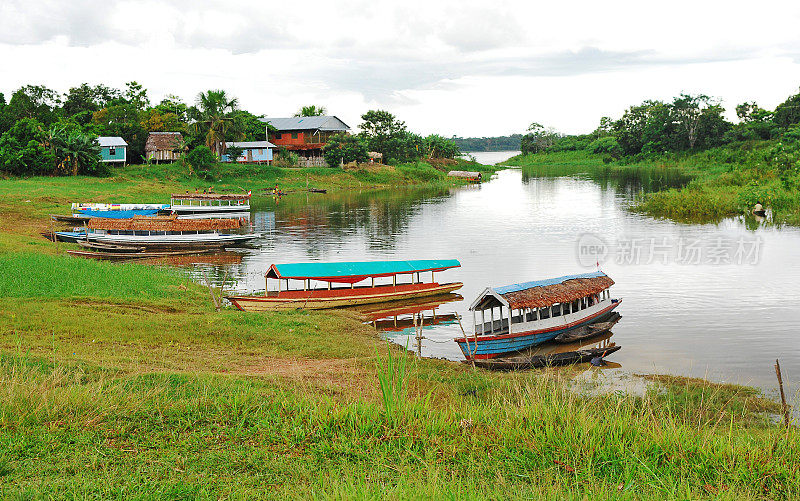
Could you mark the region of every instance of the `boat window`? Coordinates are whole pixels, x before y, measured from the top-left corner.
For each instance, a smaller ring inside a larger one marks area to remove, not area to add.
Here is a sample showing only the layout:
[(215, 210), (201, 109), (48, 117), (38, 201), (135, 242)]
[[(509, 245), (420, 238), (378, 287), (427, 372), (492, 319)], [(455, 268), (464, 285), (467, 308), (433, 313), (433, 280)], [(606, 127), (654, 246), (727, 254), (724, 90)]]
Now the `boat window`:
[(556, 304), (552, 306), (552, 317), (561, 316), (561, 306), (560, 304)]
[(540, 317), (541, 319), (545, 319), (550, 318), (550, 307), (544, 307), (539, 309)]
[(529, 309), (526, 314), (526, 321), (530, 322), (536, 320), (536, 316), (535, 309)]

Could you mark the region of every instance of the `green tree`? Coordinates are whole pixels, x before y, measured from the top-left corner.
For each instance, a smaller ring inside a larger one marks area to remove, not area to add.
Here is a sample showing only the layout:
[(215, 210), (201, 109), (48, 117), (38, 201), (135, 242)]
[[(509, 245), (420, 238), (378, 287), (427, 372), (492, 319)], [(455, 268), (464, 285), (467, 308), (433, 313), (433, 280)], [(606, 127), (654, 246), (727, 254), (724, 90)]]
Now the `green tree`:
[(532, 153), (539, 153), (545, 151), (553, 145), (558, 136), (552, 129), (546, 129), (543, 125), (534, 122), (530, 124), (525, 135), (521, 138), (521, 150), (523, 154)]
[(203, 144), (191, 150), (187, 155), (187, 160), (197, 174), (205, 179), (209, 179), (213, 178), (214, 169), (217, 164), (218, 158), (212, 150)]
[(25, 118), (29, 118), (34, 119), (46, 125), (52, 124), (59, 118), (58, 109), (61, 100), (59, 94), (55, 91), (44, 86), (38, 85), (26, 85), (14, 92), (8, 104), (6, 112), (10, 114), (11, 118), (15, 121)]
[(303, 106), (298, 112), (293, 115), (296, 117), (302, 117), (321, 116), (325, 115), (327, 111), (324, 106), (308, 105), (310, 106)]
[(440, 158), (451, 159), (457, 157), (461, 153), (459, 148), (454, 141), (445, 138), (436, 134), (431, 134), (423, 139), (423, 145), (426, 158)]
[(245, 110), (235, 110), (232, 115), (234, 122), (233, 128), (236, 132), (239, 139), (246, 141), (267, 141), (266, 131), (268, 125), (261, 120), (263, 116), (257, 116)]
[(777, 106), (774, 113), (774, 121), (779, 127), (787, 128), (795, 124), (800, 123), (800, 93), (788, 97), (783, 103), (782, 103)]
[(323, 150), (325, 160), (329, 167), (336, 167), (343, 163), (358, 162), (365, 162), (369, 159), (367, 146), (363, 138), (347, 134), (341, 133), (330, 137)]
[(135, 110), (141, 111), (149, 107), (149, 99), (147, 96), (147, 91), (142, 85), (135, 81), (126, 82), (126, 87), (123, 93), (123, 97), (127, 103), (131, 105)]
[(55, 158), (58, 171), (76, 176), (80, 174), (96, 174), (100, 172), (100, 149), (97, 138), (83, 132), (77, 125), (62, 121), (53, 125), (47, 133), (47, 142), (52, 153)]
[(370, 110), (361, 117), (363, 122), (360, 126), (361, 131), (360, 135), (365, 141), (370, 151), (381, 152), (384, 162), (388, 163), (392, 161), (401, 162), (410, 161), (421, 157), (423, 149), (422, 138), (408, 131), (404, 122), (399, 120), (390, 112), (382, 110)]
[(25, 176), (50, 174), (54, 172), (56, 162), (55, 157), (46, 144), (45, 125), (31, 118), (23, 118), (15, 123), (9, 130), (0, 135), (0, 170), (11, 174)]
[(233, 139), (235, 122), (234, 113), (238, 108), (238, 100), (228, 96), (224, 90), (211, 90), (198, 94), (196, 108), (194, 112), (196, 122), (192, 125), (195, 133), (203, 136), (205, 145), (217, 156), (224, 152), (226, 139)]

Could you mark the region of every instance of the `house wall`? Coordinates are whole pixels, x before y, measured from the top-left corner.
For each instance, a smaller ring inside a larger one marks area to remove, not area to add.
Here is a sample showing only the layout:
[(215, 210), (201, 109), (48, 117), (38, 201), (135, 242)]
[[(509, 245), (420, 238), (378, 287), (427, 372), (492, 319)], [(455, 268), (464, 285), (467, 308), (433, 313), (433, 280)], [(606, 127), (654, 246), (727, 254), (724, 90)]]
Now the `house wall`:
[(104, 146), (100, 150), (101, 162), (125, 162), (127, 158), (126, 152), (127, 150), (127, 146), (119, 146), (115, 147), (115, 153), (113, 156), (110, 152), (111, 148), (112, 147)]
[[(237, 162), (258, 162), (267, 163), (273, 161), (273, 152), (271, 148), (249, 148), (244, 150), (241, 156), (237, 160)], [(225, 154), (221, 155), (221, 162), (231, 162), (229, 155)]]
[(180, 154), (172, 150), (156, 150), (154, 151), (147, 152), (147, 158), (151, 160), (160, 161), (174, 161), (180, 159)]
[(290, 131), (283, 131), (281, 132), (270, 132), (269, 135), (268, 141), (278, 145), (302, 145), (306, 143), (306, 137), (311, 135), (311, 131), (298, 131), (294, 132)]

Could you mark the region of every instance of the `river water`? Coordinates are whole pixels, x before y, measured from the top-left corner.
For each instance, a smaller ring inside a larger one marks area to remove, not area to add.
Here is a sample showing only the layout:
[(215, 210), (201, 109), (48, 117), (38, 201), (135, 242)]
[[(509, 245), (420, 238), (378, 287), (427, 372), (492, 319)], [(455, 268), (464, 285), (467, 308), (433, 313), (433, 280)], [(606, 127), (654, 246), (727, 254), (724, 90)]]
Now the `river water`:
[[(418, 347), (409, 315), (392, 316), (375, 324), (384, 328), (384, 336), (428, 356), (462, 361), (463, 356), (452, 339), (462, 333), (453, 313), (463, 315), (464, 328), (471, 333), (469, 304), (486, 286), (497, 286), (600, 269), (615, 280), (612, 297), (624, 298), (619, 310), (623, 318), (605, 342), (621, 345), (622, 349), (610, 357), (625, 372), (668, 373), (771, 388), (775, 386), (774, 360), (780, 358), (786, 380), (796, 384), (800, 375), (800, 267), (797, 263), (800, 235), (798, 228), (777, 228), (746, 218), (730, 219), (717, 224), (684, 224), (658, 219), (628, 211), (635, 190), (578, 177), (526, 178), (519, 169), (502, 170), (487, 183), (455, 189), (402, 189), (387, 191), (296, 195), (254, 200), (253, 223), (264, 235), (257, 249), (246, 249), (242, 258), (226, 265), (205, 265), (219, 283), (226, 269), (239, 292), (264, 290), (264, 274), (270, 263), (457, 258), (463, 267), (437, 274), (437, 281), (463, 281), (462, 299), (442, 304), (423, 313), (423, 339)], [(475, 155), (481, 161), (504, 160), (514, 152), (501, 153)]]

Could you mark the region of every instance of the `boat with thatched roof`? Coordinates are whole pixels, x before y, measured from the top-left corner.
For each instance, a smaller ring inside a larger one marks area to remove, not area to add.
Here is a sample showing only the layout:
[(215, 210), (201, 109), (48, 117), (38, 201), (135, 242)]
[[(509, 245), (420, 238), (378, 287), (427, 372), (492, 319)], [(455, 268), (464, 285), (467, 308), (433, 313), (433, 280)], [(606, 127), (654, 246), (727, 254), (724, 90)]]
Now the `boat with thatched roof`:
[(473, 315), (474, 335), (454, 339), (467, 359), (488, 359), (515, 352), (552, 340), (558, 335), (607, 319), (621, 303), (621, 299), (611, 299), (610, 288), (615, 282), (604, 273), (598, 272), (580, 274), (485, 289), (470, 306)]
[(252, 192), (241, 194), (194, 193), (188, 193), (182, 194), (174, 194), (171, 196), (170, 209), (173, 213), (180, 214), (202, 213), (239, 212), (249, 212)]
[[(460, 266), (458, 260), (414, 260), (410, 261), (393, 261), (273, 264), (266, 273), (267, 285), (264, 295), (240, 296), (229, 296), (225, 298), (242, 311), (261, 311), (287, 309), (315, 309), (338, 308), (434, 296), (455, 291), (464, 285), (459, 282), (441, 284), (435, 281), (435, 273)], [(290, 280), (302, 282), (302, 289), (289, 289)], [(269, 290), (269, 279), (277, 279), (277, 290)], [(421, 274), (430, 272), (431, 282), (423, 282)], [(404, 275), (411, 279), (405, 283)], [(286, 289), (281, 287), (285, 281)]]
[(241, 222), (236, 219), (181, 219), (173, 215), (151, 217), (135, 216), (129, 219), (92, 218), (87, 221), (85, 237), (88, 241), (104, 244), (153, 248), (163, 248), (180, 249), (236, 246), (257, 238), (259, 234), (235, 232), (241, 229)]

